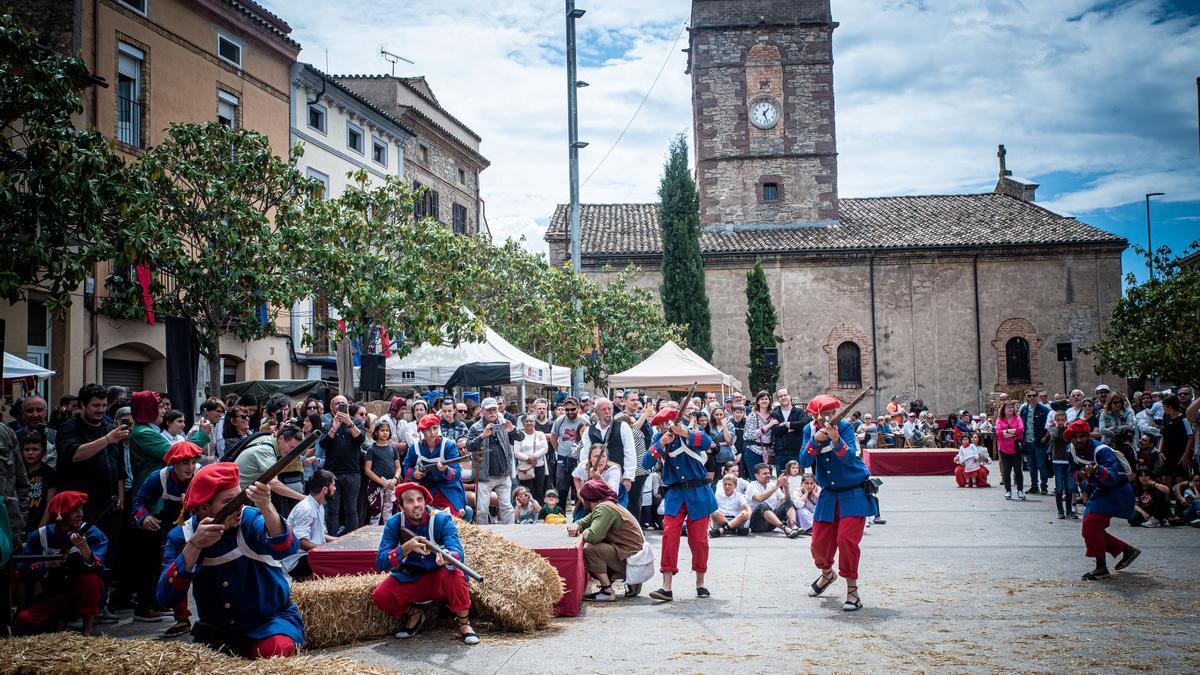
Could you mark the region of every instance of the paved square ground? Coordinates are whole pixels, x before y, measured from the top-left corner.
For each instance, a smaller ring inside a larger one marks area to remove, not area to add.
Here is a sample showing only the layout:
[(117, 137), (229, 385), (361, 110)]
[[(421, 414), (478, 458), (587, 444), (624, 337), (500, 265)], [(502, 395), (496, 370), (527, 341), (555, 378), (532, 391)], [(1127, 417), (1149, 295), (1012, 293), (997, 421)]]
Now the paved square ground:
[[(694, 597), (686, 543), (682, 549), (674, 603), (658, 604), (645, 597), (601, 605), (589, 604), (578, 618), (555, 620), (551, 628), (535, 636), (484, 634), (481, 646), (463, 647), (448, 629), (428, 632), (411, 641), (383, 640), (332, 651), (409, 672), (510, 673), (582, 672), (702, 672), (1023, 671), (1200, 671), (1200, 530), (1193, 528), (1142, 529), (1116, 523), (1110, 531), (1145, 551), (1135, 564), (1106, 582), (1083, 582), (1079, 576), (1089, 569), (1077, 521), (1056, 521), (1053, 496), (1030, 496), (1026, 502), (1004, 501), (1002, 488), (958, 489), (948, 477), (887, 477), (880, 498), (887, 525), (869, 527), (864, 537), (860, 587), (865, 609), (851, 614), (840, 611), (845, 585), (840, 581), (822, 598), (807, 598), (806, 591), (817, 574), (808, 551), (809, 537), (790, 541), (776, 534), (712, 540), (707, 586), (714, 596), (704, 601)], [(122, 636), (164, 629), (169, 622), (148, 626), (123, 623), (104, 632)], [(649, 535), (658, 552), (658, 534)], [(644, 590), (657, 588), (657, 576)]]

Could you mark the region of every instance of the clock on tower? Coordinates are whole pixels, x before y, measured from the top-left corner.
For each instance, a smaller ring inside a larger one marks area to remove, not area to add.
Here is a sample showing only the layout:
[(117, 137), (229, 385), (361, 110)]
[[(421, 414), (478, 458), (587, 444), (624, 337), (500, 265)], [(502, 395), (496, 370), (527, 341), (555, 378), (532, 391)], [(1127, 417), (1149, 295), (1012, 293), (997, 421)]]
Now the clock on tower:
[(837, 25), (831, 18), (830, 0), (693, 0), (690, 31), (689, 72), (691, 76), (697, 179), (701, 200), (701, 220), (704, 225), (762, 224), (808, 226), (826, 224), (838, 218), (836, 143), (834, 122), (832, 34)]

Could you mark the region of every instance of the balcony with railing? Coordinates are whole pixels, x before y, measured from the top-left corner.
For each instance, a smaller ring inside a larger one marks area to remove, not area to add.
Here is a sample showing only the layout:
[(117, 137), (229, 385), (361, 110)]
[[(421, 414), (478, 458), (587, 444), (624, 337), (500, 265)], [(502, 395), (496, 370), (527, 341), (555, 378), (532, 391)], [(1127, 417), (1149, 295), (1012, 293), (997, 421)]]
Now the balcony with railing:
[(143, 147), (142, 138), (143, 107), (138, 101), (118, 96), (117, 100), (118, 106), (117, 139), (121, 143), (138, 148)]

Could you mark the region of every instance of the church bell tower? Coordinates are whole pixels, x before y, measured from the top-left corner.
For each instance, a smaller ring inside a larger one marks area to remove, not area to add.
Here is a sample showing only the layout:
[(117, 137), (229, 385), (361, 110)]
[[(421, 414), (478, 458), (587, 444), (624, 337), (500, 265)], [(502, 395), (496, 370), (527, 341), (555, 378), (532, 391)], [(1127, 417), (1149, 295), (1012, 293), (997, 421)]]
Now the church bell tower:
[(689, 72), (691, 76), (697, 180), (701, 199), (701, 221), (704, 226), (771, 225), (821, 226), (838, 219), (837, 173), (833, 86), (832, 34), (837, 25), (831, 18), (830, 0), (693, 0), (689, 44)]

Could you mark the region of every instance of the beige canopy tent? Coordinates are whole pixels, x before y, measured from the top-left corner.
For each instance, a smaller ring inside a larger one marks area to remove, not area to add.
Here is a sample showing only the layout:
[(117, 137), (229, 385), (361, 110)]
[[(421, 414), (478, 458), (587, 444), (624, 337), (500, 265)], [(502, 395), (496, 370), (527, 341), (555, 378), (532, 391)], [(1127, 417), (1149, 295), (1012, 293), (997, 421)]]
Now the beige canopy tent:
[(682, 349), (671, 340), (646, 359), (628, 370), (609, 376), (609, 386), (613, 388), (632, 388), (667, 391), (689, 390), (694, 383), (698, 392), (714, 391), (723, 393), (741, 390), (741, 384), (737, 379), (719, 370), (690, 349)]

